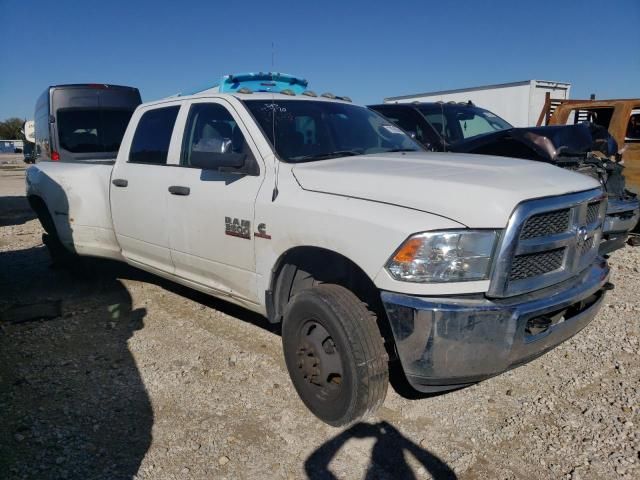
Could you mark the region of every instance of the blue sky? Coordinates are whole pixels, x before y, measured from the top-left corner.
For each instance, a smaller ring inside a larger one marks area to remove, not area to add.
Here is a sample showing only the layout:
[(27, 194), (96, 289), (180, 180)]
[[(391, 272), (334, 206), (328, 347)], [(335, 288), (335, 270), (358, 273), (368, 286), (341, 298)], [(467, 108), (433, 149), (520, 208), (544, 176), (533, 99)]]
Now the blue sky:
[[(377, 103), (387, 96), (532, 79), (567, 81), (573, 83), (572, 98), (582, 98), (594, 92), (599, 98), (640, 97), (640, 0), (603, 0), (473, 1), (334, 1), (312, 2), (196, 1), (166, 2), (139, 0), (97, 2), (0, 0), (0, 120), (12, 116), (32, 118), (36, 97), (50, 84), (96, 82), (138, 86), (145, 102), (214, 82), (225, 73), (271, 70), (271, 43), (275, 42), (275, 70), (305, 76), (313, 90), (351, 96), (358, 103)], [(565, 17), (572, 23), (564, 28), (559, 21)]]

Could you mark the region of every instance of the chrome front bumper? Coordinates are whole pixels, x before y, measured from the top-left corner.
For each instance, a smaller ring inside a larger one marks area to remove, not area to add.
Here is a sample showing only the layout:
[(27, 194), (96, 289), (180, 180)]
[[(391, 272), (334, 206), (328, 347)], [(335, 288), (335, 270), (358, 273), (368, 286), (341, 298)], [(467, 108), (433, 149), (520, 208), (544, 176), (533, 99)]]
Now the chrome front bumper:
[(609, 268), (604, 260), (600, 258), (577, 277), (545, 289), (516, 297), (500, 299), (453, 297), (419, 297), (383, 291), (381, 295), (392, 329), (399, 358), (409, 383), (417, 390), (425, 391), (444, 390), (480, 381), (527, 362), (555, 347), (584, 328), (597, 314), (608, 285)]

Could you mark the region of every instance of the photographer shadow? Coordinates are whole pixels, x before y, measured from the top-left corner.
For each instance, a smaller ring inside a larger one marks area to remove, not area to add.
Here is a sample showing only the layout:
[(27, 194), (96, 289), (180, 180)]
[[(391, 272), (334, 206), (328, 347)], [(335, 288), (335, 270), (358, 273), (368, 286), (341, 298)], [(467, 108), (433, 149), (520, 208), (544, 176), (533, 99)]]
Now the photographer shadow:
[(329, 465), (332, 460), (349, 439), (375, 438), (376, 442), (371, 453), (371, 459), (364, 479), (371, 480), (384, 478), (395, 479), (417, 479), (417, 475), (408, 464), (405, 458), (406, 453), (411, 454), (435, 480), (455, 480), (457, 477), (451, 468), (435, 455), (422, 448), (406, 437), (388, 422), (383, 421), (377, 424), (357, 423), (322, 445), (311, 454), (305, 462), (305, 470), (310, 480), (333, 480), (338, 478), (329, 469)]
[[(0, 253), (0, 373), (0, 478), (76, 479), (130, 479), (136, 475), (151, 443), (154, 418), (150, 398), (128, 342), (143, 327), (147, 309), (134, 307), (130, 293), (121, 280), (128, 267), (111, 262), (88, 261), (86, 271), (50, 269), (46, 249), (40, 246)], [(58, 310), (45, 319), (40, 318), (44, 307), (46, 312)]]

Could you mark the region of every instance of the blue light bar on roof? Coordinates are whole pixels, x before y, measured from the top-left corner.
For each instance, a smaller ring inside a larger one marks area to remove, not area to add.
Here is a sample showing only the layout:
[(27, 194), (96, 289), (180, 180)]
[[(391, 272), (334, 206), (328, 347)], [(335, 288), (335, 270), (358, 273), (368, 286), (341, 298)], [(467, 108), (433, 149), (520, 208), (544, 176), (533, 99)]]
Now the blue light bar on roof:
[(287, 89), (291, 90), (296, 94), (300, 94), (306, 90), (308, 83), (305, 79), (288, 74), (272, 72), (260, 72), (258, 73), (245, 73), (229, 75), (224, 76), (219, 85), (219, 92), (224, 93), (229, 93), (236, 92), (242, 88), (247, 88), (253, 92), (270, 92), (277, 93)]

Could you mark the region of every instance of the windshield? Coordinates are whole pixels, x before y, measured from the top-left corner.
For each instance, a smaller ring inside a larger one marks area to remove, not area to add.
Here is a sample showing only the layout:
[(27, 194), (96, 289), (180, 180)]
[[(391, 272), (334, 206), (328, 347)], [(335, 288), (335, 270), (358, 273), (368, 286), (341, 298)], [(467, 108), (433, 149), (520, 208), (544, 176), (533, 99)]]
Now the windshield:
[(133, 111), (128, 109), (106, 109), (102, 108), (90, 109), (68, 108), (70, 109), (59, 109), (57, 113), (57, 124), (60, 146), (65, 150), (74, 153), (117, 152), (119, 148), (125, 131)]
[(453, 144), (475, 136), (502, 130), (512, 128), (510, 124), (490, 111), (470, 105), (459, 105), (443, 104), (441, 105), (426, 105), (418, 107), (426, 119), (447, 144)]
[(422, 151), (422, 148), (401, 130), (379, 115), (363, 107), (335, 102), (287, 100), (246, 100), (244, 102), (273, 146), (280, 159), (291, 163), (319, 160), (345, 156), (397, 151)]

